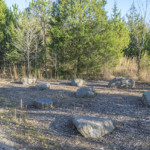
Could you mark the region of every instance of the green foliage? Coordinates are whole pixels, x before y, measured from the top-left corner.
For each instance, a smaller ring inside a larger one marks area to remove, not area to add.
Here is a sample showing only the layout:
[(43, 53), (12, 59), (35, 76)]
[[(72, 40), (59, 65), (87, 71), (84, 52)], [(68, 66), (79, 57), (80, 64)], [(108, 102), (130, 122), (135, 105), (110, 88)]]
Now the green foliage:
[(12, 9), (8, 9), (4, 1), (0, 0), (0, 63), (2, 68), (6, 62), (13, 65), (19, 64), (20, 66), (30, 64), (36, 74), (41, 67), (42, 74), (48, 74), (52, 76), (64, 78), (81, 77), (86, 77), (90, 75), (97, 76), (116, 66), (123, 55), (130, 57), (138, 57), (138, 68), (140, 65), (140, 60), (146, 51), (149, 57), (150, 52), (149, 37), (149, 29), (143, 17), (138, 12), (133, 4), (128, 15), (127, 14), (128, 19), (126, 23), (121, 17), (121, 13), (118, 9), (115, 3), (112, 14), (109, 18), (105, 9), (106, 0), (59, 0), (52, 3), (50, 0), (33, 0), (29, 3), (29, 7), (22, 12), (19, 10), (17, 5), (13, 5)]
[(6, 42), (7, 38), (6, 40), (7, 36), (6, 38), (6, 32), (7, 18), (8, 10), (4, 1), (2, 0), (0, 0), (0, 62), (2, 65), (2, 60), (4, 59), (4, 55), (6, 48)]
[(129, 42), (129, 37), (127, 29), (116, 9), (111, 20), (108, 19), (104, 8), (106, 4), (100, 0), (87, 0), (81, 1), (77, 0), (73, 1), (69, 0), (67, 1), (59, 1), (59, 3), (55, 3), (53, 9), (53, 13), (51, 23), (52, 28), (50, 32), (52, 39), (51, 47), (53, 51), (53, 53), (57, 55), (59, 62), (57, 61), (58, 70), (61, 70), (63, 74), (66, 70), (70, 70), (75, 76), (79, 76), (88, 70), (91, 72), (100, 72), (104, 66), (102, 64), (112, 64), (112, 58), (117, 60), (121, 56), (123, 48), (127, 47)]
[(17, 27), (19, 19), (21, 18), (21, 12), (19, 10), (17, 5), (13, 5), (13, 6), (12, 10), (9, 11), (8, 18), (9, 24), (8, 22), (7, 29), (7, 51), (5, 53), (6, 61), (11, 62), (9, 63), (15, 64), (21, 61), (21, 56), (19, 50), (17, 49), (16, 48), (13, 43), (14, 43), (16, 35), (15, 30), (16, 26)]

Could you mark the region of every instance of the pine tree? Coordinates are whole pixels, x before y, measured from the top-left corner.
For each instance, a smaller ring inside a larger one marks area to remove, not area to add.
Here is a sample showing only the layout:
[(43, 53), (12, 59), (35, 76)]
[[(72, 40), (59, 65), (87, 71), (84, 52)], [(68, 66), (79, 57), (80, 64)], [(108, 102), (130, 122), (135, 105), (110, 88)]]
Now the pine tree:
[[(91, 0), (77, 0), (73, 1), (69, 0), (67, 1), (60, 1), (54, 5), (53, 16), (54, 20), (52, 22), (51, 20), (52, 31), (51, 29), (52, 42), (51, 47), (56, 54), (57, 56), (57, 60), (59, 60), (57, 66), (58, 66), (58, 70), (61, 70), (64, 74), (65, 70), (73, 73), (71, 74), (75, 76), (80, 76), (89, 65), (89, 63), (92, 68), (97, 60), (98, 59), (94, 59), (94, 56), (97, 56), (99, 49), (100, 51), (100, 46), (101, 34), (103, 31), (104, 25), (106, 18), (106, 13), (104, 9), (105, 4), (100, 0), (99, 1), (95, 0), (89, 1)], [(68, 69), (65, 68), (68, 67)]]
[(6, 5), (4, 1), (2, 0), (0, 0), (0, 64), (3, 64), (5, 60), (4, 56), (6, 49), (6, 37), (7, 39), (6, 35), (7, 36), (5, 32), (6, 31), (6, 27), (7, 17), (6, 19), (8, 11), (8, 10)]

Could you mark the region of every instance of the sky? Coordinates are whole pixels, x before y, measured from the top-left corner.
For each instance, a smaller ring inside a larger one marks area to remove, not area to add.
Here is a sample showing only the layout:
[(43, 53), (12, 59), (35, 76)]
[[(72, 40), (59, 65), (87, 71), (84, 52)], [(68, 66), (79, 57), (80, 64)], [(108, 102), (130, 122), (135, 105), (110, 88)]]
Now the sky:
[(116, 1), (118, 9), (121, 11), (121, 15), (124, 16), (126, 15), (130, 8), (133, 2), (133, 0), (111, 0), (107, 0), (106, 10), (108, 13), (109, 16), (112, 12), (112, 9), (114, 5), (114, 2)]
[[(131, 4), (132, 4), (133, 0), (107, 0), (106, 10), (106, 12), (107, 10), (109, 17), (112, 11), (112, 9), (114, 5), (114, 1), (118, 2), (117, 3), (118, 9), (121, 10), (121, 15), (124, 16), (125, 16), (127, 12), (130, 8)], [(5, 0), (6, 3), (9, 9), (12, 5), (12, 4), (16, 4), (14, 3), (18, 4), (19, 8), (22, 10), (28, 6), (29, 1), (32, 1), (30, 0)]]

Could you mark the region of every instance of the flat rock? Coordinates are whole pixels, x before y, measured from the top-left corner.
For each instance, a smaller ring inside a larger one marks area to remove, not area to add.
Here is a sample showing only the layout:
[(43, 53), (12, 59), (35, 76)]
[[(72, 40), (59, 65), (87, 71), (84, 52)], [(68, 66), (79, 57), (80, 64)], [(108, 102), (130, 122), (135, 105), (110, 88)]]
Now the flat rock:
[(39, 83), (41, 84), (37, 84), (35, 87), (40, 90), (43, 90), (50, 89), (50, 83)]
[(33, 104), (36, 108), (45, 109), (52, 108), (53, 106), (53, 102), (55, 102), (51, 99), (45, 98), (39, 98), (34, 100)]
[(150, 106), (150, 91), (147, 91), (143, 93), (142, 101), (146, 106)]
[(122, 77), (124, 78), (118, 77), (116, 78), (115, 78), (109, 82), (108, 87), (117, 88), (134, 88), (135, 86), (135, 80), (133, 79)]
[(77, 115), (73, 115), (72, 117), (72, 121), (73, 123), (76, 127), (79, 132), (86, 138), (99, 138), (111, 132), (115, 129), (115, 126), (113, 121), (109, 119), (100, 118), (96, 117), (84, 116)]
[(76, 96), (79, 97), (94, 97), (95, 95), (95, 91), (94, 87), (83, 87), (79, 88), (76, 92)]
[(72, 86), (76, 86), (80, 87), (84, 85), (85, 83), (85, 81), (81, 79), (72, 79), (71, 84)]

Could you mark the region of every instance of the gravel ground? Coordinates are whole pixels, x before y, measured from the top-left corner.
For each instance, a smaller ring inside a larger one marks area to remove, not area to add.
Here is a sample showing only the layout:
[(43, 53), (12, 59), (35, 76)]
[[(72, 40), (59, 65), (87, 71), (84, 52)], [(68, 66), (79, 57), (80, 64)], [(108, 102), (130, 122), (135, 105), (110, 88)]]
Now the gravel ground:
[[(47, 81), (51, 83), (51, 90), (38, 90), (30, 86), (22, 85), (16, 82), (4, 81), (0, 81), (0, 106), (3, 106), (3, 104), (8, 107), (19, 107), (20, 100), (22, 99), (24, 105), (27, 109), (25, 111), (29, 119), (36, 128), (52, 139), (53, 142), (59, 143), (59, 149), (66, 150), (150, 150), (150, 109), (142, 104), (141, 99), (143, 92), (150, 90), (150, 85), (142, 83), (136, 83), (136, 88), (132, 89), (112, 89), (107, 87), (108, 83), (107, 81), (88, 81), (86, 85), (89, 86), (94, 86), (97, 94), (94, 98), (76, 98), (75, 93), (78, 87), (72, 86), (69, 85), (70, 81), (59, 80), (55, 81)], [(74, 127), (71, 121), (71, 117), (73, 114), (93, 116), (104, 118), (110, 118), (116, 122), (116, 129), (112, 133), (105, 136), (99, 139), (87, 139), (81, 136)], [(48, 110), (39, 110), (32, 107), (32, 101), (37, 98), (50, 98), (54, 100), (54, 107)], [(28, 146), (18, 142), (23, 148), (30, 149)], [(3, 143), (0, 137), (0, 145)], [(37, 149), (33, 145), (31, 149)], [(46, 81), (39, 81), (39, 83), (46, 82)]]

